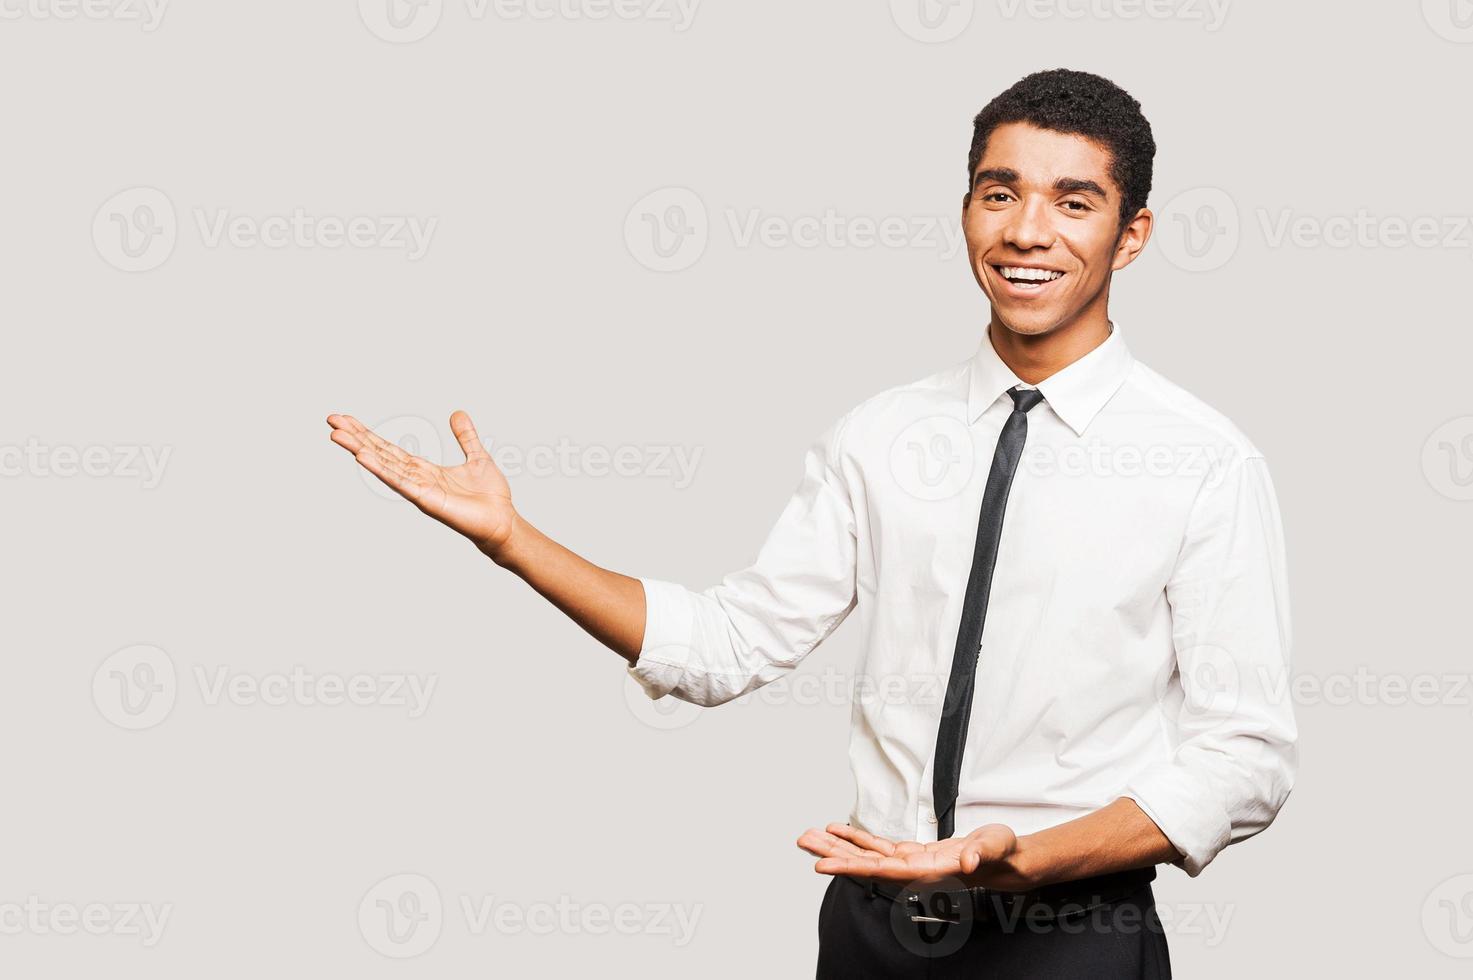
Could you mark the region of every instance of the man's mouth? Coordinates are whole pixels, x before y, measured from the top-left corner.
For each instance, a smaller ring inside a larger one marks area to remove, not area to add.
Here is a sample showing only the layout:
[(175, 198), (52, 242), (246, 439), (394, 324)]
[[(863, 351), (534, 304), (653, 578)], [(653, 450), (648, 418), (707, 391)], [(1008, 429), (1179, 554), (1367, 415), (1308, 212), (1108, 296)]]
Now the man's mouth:
[(1043, 291), (1048, 284), (1062, 279), (1066, 274), (1062, 271), (1037, 267), (998, 265), (991, 265), (994, 272), (1017, 292), (1023, 294)]

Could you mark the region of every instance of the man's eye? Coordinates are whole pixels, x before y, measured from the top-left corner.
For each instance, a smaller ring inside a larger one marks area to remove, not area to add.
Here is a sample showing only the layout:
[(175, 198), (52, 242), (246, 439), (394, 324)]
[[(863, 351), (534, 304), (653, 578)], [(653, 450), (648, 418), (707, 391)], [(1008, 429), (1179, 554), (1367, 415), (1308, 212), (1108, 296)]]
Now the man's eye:
[(1077, 211), (1086, 211), (1090, 209), (1088, 205), (1085, 202), (1077, 200), (1071, 200), (1064, 202), (1064, 206), (1069, 209)]
[(984, 195), (983, 199), (986, 201), (999, 201), (1009, 199), (1010, 195), (1005, 192), (999, 191)]

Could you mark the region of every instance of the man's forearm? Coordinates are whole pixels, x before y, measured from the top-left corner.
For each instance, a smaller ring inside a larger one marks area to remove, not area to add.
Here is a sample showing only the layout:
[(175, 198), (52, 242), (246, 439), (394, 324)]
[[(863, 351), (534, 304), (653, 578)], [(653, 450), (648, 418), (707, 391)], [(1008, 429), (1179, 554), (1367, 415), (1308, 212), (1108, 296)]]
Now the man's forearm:
[(1178, 860), (1181, 856), (1156, 825), (1132, 799), (1121, 798), (1094, 812), (1036, 833), (1018, 837), (1016, 852), (1005, 862), (1006, 868), (984, 866), (977, 874), (975, 883), (1001, 889), (1018, 890)]
[(516, 574), (589, 633), (633, 664), (637, 660), (642, 646), (646, 615), (644, 589), (639, 580), (595, 565), (549, 538), (518, 515), (505, 542), (494, 551), (482, 548), (495, 562)]

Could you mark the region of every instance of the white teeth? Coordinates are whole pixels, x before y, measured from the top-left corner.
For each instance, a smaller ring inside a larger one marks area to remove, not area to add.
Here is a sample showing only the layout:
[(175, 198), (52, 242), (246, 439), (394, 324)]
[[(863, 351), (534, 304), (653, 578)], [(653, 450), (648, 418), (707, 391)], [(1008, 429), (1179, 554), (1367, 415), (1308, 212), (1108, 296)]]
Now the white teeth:
[(1021, 267), (999, 267), (1000, 271), (1004, 278), (1011, 279), (1019, 279), (1040, 282), (1048, 282), (1062, 277), (1064, 273), (1056, 271)]

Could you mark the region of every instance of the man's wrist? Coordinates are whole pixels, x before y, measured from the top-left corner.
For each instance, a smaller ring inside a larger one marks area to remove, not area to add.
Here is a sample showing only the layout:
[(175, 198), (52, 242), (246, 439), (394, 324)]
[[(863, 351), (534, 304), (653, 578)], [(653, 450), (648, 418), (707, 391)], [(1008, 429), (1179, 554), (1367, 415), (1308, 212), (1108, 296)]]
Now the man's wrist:
[(969, 886), (987, 888), (998, 891), (1026, 891), (1047, 882), (1040, 880), (1039, 875), (1047, 859), (1037, 841), (1025, 835), (1016, 839), (1014, 849), (1007, 857), (982, 865), (974, 873), (961, 875), (963, 883)]
[(500, 566), (515, 573), (530, 527), (514, 510), (507, 532), (497, 540), (478, 540), (474, 542), (479, 550)]
[(1017, 838), (1015, 850), (1007, 862), (1009, 870), (1018, 880), (1021, 890), (1033, 889), (1047, 883), (1051, 865), (1047, 847), (1040, 844), (1035, 835), (1023, 835)]

